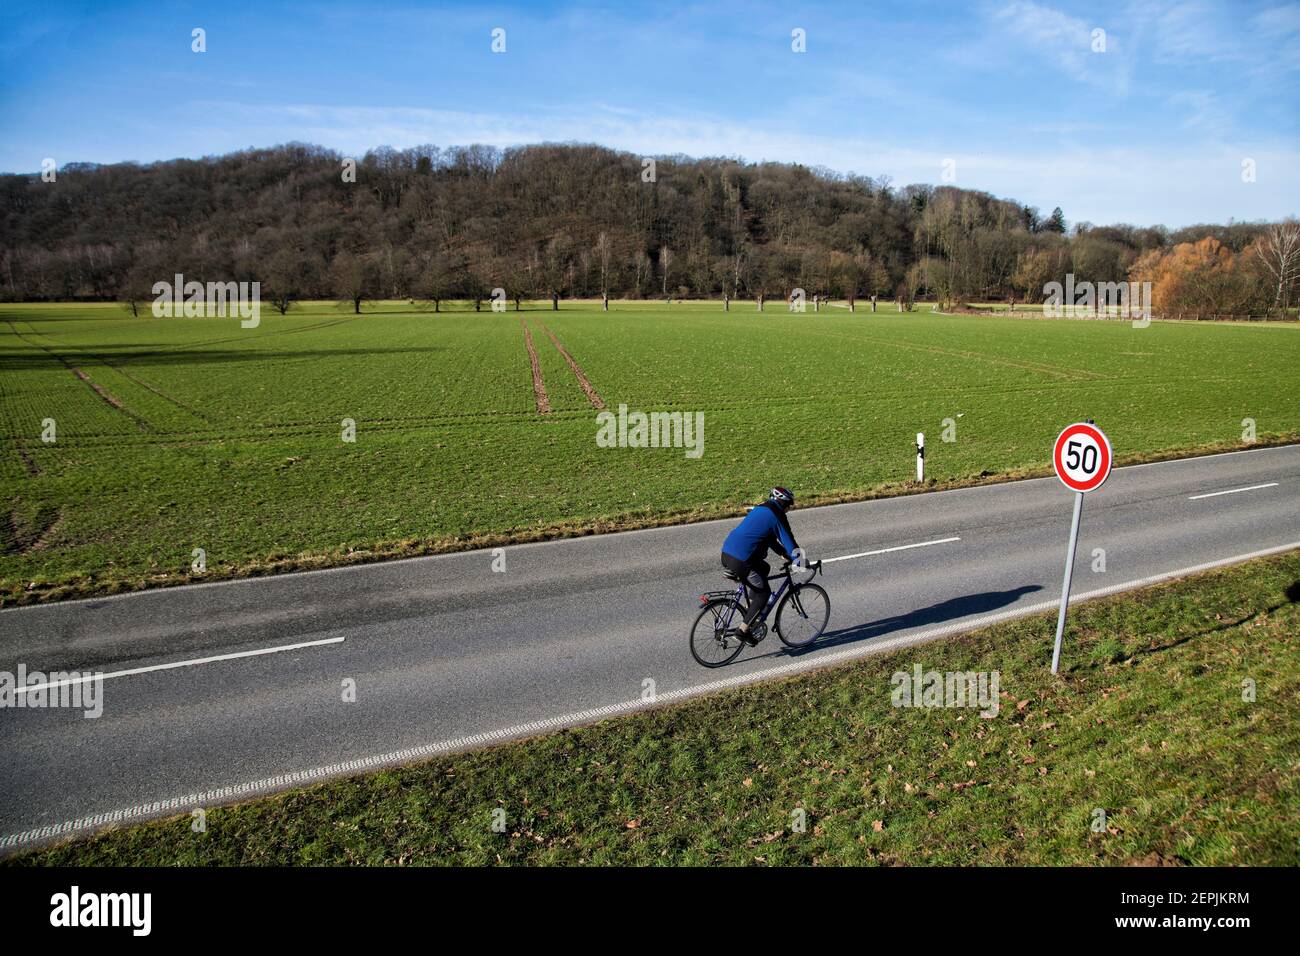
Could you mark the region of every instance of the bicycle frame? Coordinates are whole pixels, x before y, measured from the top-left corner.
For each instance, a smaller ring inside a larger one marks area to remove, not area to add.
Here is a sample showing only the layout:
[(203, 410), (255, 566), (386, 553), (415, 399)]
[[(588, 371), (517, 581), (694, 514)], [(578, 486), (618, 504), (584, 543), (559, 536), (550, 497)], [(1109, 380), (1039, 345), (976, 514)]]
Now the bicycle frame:
[[(784, 579), (779, 589), (774, 590), (763, 610), (756, 619), (754, 623), (765, 623), (767, 617), (778, 603), (788, 588), (792, 587), (792, 565), (788, 564), (776, 574), (767, 576), (766, 580), (771, 581), (780, 578)], [(732, 594), (734, 599), (729, 606), (727, 616), (723, 623), (724, 631), (730, 629), (733, 618), (741, 601), (746, 599), (746, 589), (743, 580)], [(813, 579), (821, 569), (821, 561), (802, 569), (812, 571), (809, 581)]]

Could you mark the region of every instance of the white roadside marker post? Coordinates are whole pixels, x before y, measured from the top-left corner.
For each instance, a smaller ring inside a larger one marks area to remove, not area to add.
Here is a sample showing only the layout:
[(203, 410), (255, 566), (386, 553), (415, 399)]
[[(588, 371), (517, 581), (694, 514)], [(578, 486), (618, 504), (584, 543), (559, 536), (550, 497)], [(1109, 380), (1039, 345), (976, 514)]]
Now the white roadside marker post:
[(1059, 663), (1070, 592), (1075, 554), (1085, 493), (1099, 488), (1109, 475), (1113, 456), (1108, 438), (1090, 421), (1070, 425), (1059, 434), (1054, 447), (1053, 462), (1058, 479), (1075, 493), (1075, 498), (1051, 668), (1053, 674), (1058, 673)]
[(924, 433), (918, 433), (916, 441), (917, 457), (916, 467), (918, 483), (924, 483)]

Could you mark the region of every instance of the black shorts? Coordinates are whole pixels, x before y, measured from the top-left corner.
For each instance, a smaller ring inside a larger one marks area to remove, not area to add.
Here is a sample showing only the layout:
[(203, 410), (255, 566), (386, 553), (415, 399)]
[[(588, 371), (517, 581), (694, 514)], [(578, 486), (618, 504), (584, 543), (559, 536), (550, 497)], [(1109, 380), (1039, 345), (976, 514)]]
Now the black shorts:
[(767, 579), (771, 572), (768, 562), (761, 558), (752, 558), (745, 562), (724, 552), (721, 556), (722, 565), (729, 577), (744, 583), (750, 596), (756, 593), (763, 594), (770, 594), (770, 586)]

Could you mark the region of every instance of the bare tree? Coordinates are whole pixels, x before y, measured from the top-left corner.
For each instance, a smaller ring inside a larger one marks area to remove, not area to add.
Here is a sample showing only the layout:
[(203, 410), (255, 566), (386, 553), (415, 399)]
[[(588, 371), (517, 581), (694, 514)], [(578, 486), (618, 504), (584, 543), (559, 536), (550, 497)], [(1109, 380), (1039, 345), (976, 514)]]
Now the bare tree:
[(601, 289), (603, 297), (608, 295), (608, 278), (612, 253), (612, 244), (607, 232), (601, 231), (598, 236), (595, 247), (596, 254), (599, 261), (601, 273)]
[(572, 264), (573, 254), (572, 245), (567, 235), (557, 231), (546, 244), (541, 260), (541, 277), (551, 301), (553, 310), (558, 310), (559, 297), (566, 292), (572, 284)]
[[(141, 256), (131, 267), (120, 282), (120, 297), (123, 304), (133, 317), (138, 317), (140, 313), (140, 305), (155, 297), (151, 287), (159, 277), (159, 273), (168, 274), (156, 267), (152, 258)], [(181, 290), (176, 290), (179, 297)]]
[(262, 277), (262, 289), (279, 313), (283, 316), (299, 296), (302, 283), (302, 270), (299, 258), (294, 249), (282, 247), (273, 253), (261, 271)]
[(749, 256), (745, 247), (740, 247), (729, 260), (729, 275), (731, 286), (731, 298), (739, 298), (740, 291), (748, 264)]
[(1290, 219), (1283, 222), (1272, 225), (1257, 242), (1254, 248), (1259, 259), (1277, 284), (1272, 308), (1284, 310), (1289, 307), (1292, 288), (1300, 277), (1300, 222)]
[(367, 264), (351, 252), (344, 251), (338, 254), (330, 265), (329, 276), (333, 291), (340, 299), (351, 303), (355, 314), (359, 314), (362, 301), (370, 297), (373, 284), (372, 273)]
[(452, 280), (452, 271), (447, 257), (441, 253), (434, 253), (421, 260), (417, 260), (413, 268), (412, 286), (415, 292), (433, 303), (435, 313), (440, 312), (440, 303), (446, 296)]
[(660, 250), (659, 260), (662, 273), (662, 286), (663, 294), (667, 297), (667, 292), (669, 273), (673, 258), (672, 250), (667, 246), (663, 246)]
[(634, 255), (633, 264), (635, 277), (633, 290), (635, 297), (640, 298), (645, 294), (647, 283), (653, 280), (653, 265), (647, 252), (640, 250)]

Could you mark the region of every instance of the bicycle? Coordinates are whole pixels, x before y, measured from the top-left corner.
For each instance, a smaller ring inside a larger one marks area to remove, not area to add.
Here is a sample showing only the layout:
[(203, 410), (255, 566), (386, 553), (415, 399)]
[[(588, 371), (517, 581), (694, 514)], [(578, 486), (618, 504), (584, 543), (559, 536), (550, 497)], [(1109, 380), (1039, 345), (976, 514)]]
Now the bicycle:
[[(792, 566), (788, 561), (778, 573), (767, 577), (769, 581), (784, 578), (781, 587), (773, 593), (751, 628), (759, 641), (766, 637), (766, 619), (775, 607), (774, 629), (781, 641), (793, 650), (807, 647), (822, 635), (829, 619), (830, 603), (826, 590), (812, 581), (821, 570), (822, 561), (800, 569), (813, 572), (807, 580), (795, 584), (792, 577)], [(746, 646), (732, 622), (741, 623), (746, 591), (742, 580), (734, 590), (713, 591), (700, 595), (700, 611), (692, 627), (690, 638), (691, 652), (696, 661), (705, 667), (721, 667), (733, 661)]]

